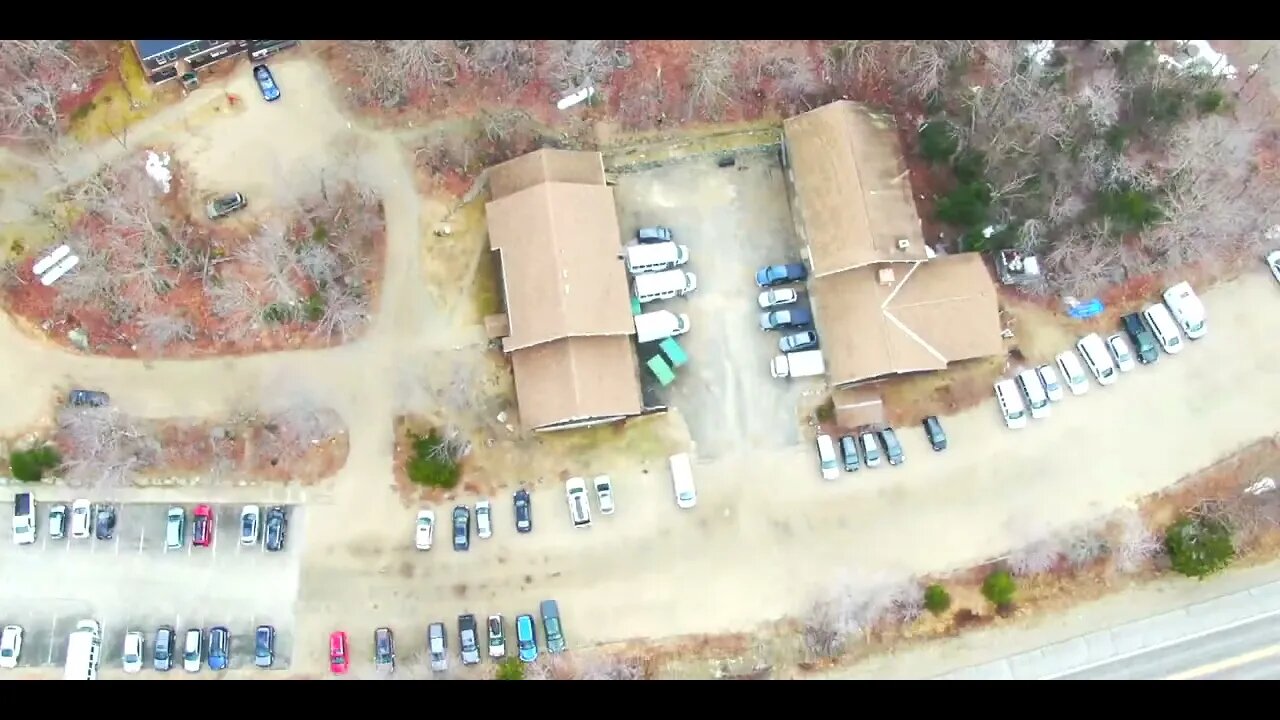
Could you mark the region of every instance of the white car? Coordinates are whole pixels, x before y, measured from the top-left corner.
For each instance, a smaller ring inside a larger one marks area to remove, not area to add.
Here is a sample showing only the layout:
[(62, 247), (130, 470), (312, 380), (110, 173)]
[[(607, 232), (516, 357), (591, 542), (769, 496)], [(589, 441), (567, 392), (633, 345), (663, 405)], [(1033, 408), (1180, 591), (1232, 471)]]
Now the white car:
[(566, 480), (566, 496), (572, 523), (575, 528), (589, 528), (592, 524), (590, 508), (585, 480), (580, 477), (574, 477)]
[(477, 536), (482, 539), (487, 539), (491, 537), (492, 533), (491, 511), (490, 502), (487, 500), (480, 500), (475, 503), (475, 517), (477, 532)]
[(1271, 272), (1278, 282), (1280, 282), (1280, 250), (1269, 253), (1266, 257), (1266, 261)]
[(825, 480), (834, 480), (839, 479), (840, 471), (831, 435), (824, 433), (819, 433), (816, 437), (816, 442), (820, 464), (821, 477)]
[(864, 464), (869, 468), (881, 465), (881, 455), (875, 433), (871, 432), (865, 432), (860, 435), (860, 442), (862, 447), (864, 459)]
[(126, 673), (137, 673), (142, 669), (143, 655), (143, 636), (141, 632), (133, 631), (127, 633), (124, 640), (123, 659), (123, 668)]
[(1109, 350), (1116, 362), (1118, 369), (1122, 372), (1127, 372), (1132, 371), (1135, 367), (1135, 363), (1133, 355), (1130, 351), (1128, 344), (1122, 335), (1118, 334), (1114, 334), (1107, 338), (1107, 345)]
[(241, 516), (241, 529), (240, 544), (243, 546), (252, 546), (257, 544), (259, 533), (260, 510), (257, 505), (248, 505), (243, 508)]
[(48, 530), (50, 539), (61, 539), (65, 536), (67, 519), (67, 507), (63, 504), (56, 504), (50, 508), (48, 523)]
[(193, 673), (200, 671), (202, 663), (202, 632), (198, 629), (193, 628), (186, 631), (183, 652), (183, 667), (186, 672)]
[(594, 485), (601, 514), (606, 515), (612, 515), (615, 509), (611, 482), (608, 475), (600, 475), (595, 477), (594, 481)]
[(1202, 337), (1207, 333), (1206, 311), (1204, 306), (1187, 281), (1176, 284), (1165, 290), (1162, 296), (1174, 319), (1189, 339), (1194, 340)]
[(418, 512), (415, 527), (415, 547), (419, 550), (429, 550), (432, 545), (434, 532), (435, 520), (434, 511), (425, 509)]
[(90, 535), (90, 526), (91, 504), (87, 499), (77, 499), (72, 503), (71, 522), (71, 537), (77, 539), (87, 539)]
[(1063, 400), (1065, 395), (1062, 385), (1059, 381), (1057, 374), (1051, 365), (1046, 364), (1038, 367), (1036, 371), (1050, 401), (1055, 402)]
[(760, 308), (764, 309), (791, 304), (797, 302), (799, 296), (795, 289), (787, 288), (778, 288), (762, 291), (759, 296), (758, 301)]
[(1087, 393), (1089, 388), (1087, 377), (1077, 355), (1072, 350), (1066, 350), (1056, 356), (1056, 363), (1064, 381), (1067, 387), (1073, 395), (1079, 396)]
[(5, 626), (0, 637), (0, 668), (12, 669), (16, 667), (21, 654), (23, 635), (23, 629), (16, 625)]

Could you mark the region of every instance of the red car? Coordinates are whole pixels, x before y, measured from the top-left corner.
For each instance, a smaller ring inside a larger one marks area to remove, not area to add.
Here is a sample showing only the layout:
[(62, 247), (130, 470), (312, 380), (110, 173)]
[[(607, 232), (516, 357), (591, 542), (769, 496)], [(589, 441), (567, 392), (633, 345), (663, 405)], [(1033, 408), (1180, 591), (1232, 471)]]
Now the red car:
[(337, 631), (330, 634), (330, 646), (329, 655), (331, 671), (335, 674), (343, 674), (347, 673), (349, 666), (349, 662), (347, 650), (348, 646), (348, 641), (347, 634), (342, 631)]
[(193, 514), (194, 521), (192, 539), (193, 546), (207, 547), (212, 544), (214, 532), (214, 515), (209, 505), (203, 504), (196, 507)]

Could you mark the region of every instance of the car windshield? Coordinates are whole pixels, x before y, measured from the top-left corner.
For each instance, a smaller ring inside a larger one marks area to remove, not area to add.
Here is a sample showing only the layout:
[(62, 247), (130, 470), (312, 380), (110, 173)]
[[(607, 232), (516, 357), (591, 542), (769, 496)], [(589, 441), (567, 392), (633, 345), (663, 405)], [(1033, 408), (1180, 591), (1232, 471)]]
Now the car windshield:
[(1195, 323), (1190, 326), (1190, 332), (1197, 332), (1201, 330), (1204, 326), (1204, 321)]
[(8, 647), (4, 647), (3, 649), (0, 649), (0, 657), (13, 657), (13, 652), (12, 648)]
[(679, 498), (686, 501), (693, 499), (693, 494), (687, 491), (680, 493)]
[(429, 528), (431, 524), (431, 519), (424, 517), (419, 519), (418, 524), (420, 528)]
[(251, 516), (246, 516), (243, 520), (242, 526), (243, 532), (247, 534), (253, 531), (256, 524), (255, 519)]
[(1020, 410), (1008, 414), (1009, 420), (1016, 420), (1021, 419), (1024, 415), (1024, 411)]
[(560, 627), (558, 618), (547, 618), (546, 623), (547, 633), (549, 637), (559, 637), (560, 633)]

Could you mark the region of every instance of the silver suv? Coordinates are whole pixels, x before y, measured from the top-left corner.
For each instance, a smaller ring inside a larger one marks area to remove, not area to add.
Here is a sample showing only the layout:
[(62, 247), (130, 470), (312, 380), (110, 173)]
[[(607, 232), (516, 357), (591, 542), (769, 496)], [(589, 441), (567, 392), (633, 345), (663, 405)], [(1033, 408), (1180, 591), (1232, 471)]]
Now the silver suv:
[(480, 662), (477, 634), (477, 623), (474, 614), (465, 614), (458, 617), (460, 644), (460, 655), (464, 665), (473, 665)]
[(432, 623), (428, 630), (428, 648), (431, 670), (437, 672), (444, 672), (447, 668), (447, 660), (446, 656), (447, 646), (445, 627), (443, 623)]

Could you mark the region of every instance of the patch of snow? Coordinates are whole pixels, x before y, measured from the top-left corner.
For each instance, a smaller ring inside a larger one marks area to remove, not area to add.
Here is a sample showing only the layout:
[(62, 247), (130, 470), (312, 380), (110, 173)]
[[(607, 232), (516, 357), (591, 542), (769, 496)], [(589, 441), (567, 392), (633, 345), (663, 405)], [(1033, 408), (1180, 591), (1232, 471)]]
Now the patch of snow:
[(1168, 65), (1180, 71), (1205, 72), (1212, 75), (1229, 79), (1235, 79), (1237, 72), (1236, 68), (1230, 64), (1226, 55), (1218, 52), (1205, 40), (1180, 40), (1178, 44), (1177, 57), (1162, 54), (1158, 56), (1158, 62)]
[(170, 158), (168, 154), (158, 155), (152, 151), (147, 151), (146, 170), (147, 174), (159, 184), (165, 194), (169, 193), (171, 188), (172, 173), (168, 168)]
[(1044, 65), (1049, 61), (1055, 48), (1055, 41), (1051, 40), (1034, 41), (1025, 48), (1024, 52), (1027, 58), (1038, 64)]

